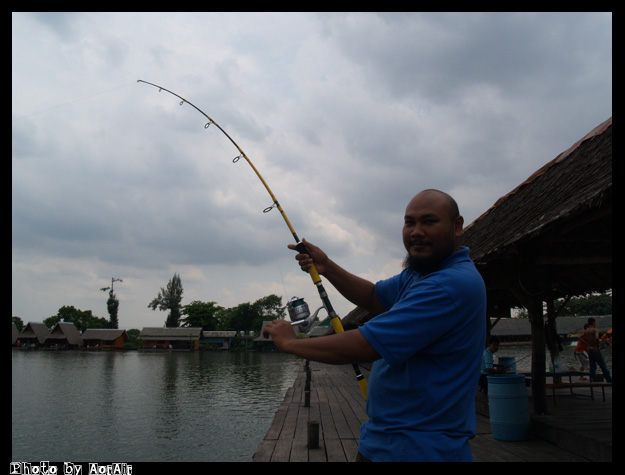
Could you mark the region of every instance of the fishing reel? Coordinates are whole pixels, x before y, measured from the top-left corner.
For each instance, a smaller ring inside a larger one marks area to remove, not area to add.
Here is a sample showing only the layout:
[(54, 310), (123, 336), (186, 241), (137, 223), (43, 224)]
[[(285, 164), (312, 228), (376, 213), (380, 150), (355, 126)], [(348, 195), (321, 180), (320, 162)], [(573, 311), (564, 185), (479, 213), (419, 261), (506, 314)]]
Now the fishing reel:
[(316, 310), (311, 316), (308, 305), (303, 298), (293, 297), (287, 304), (287, 307), (291, 321), (291, 326), (300, 326), (300, 331), (303, 333), (307, 333), (316, 318), (318, 313), (321, 309), (325, 309), (325, 305)]

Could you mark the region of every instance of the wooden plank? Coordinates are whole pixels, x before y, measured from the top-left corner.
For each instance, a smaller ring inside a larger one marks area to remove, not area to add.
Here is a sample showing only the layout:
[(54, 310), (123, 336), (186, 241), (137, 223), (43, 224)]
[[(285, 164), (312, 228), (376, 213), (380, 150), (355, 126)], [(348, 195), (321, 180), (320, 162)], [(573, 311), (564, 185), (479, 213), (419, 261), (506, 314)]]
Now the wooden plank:
[(344, 439), (341, 441), (343, 448), (343, 450), (346, 456), (346, 460), (349, 462), (355, 462), (358, 451), (358, 439)]
[(308, 462), (309, 456), (309, 451), (306, 439), (295, 438), (292, 443), (290, 456), (289, 461), (292, 462)]
[(347, 462), (347, 458), (343, 449), (340, 439), (335, 439), (331, 440), (326, 440), (326, 453), (328, 462)]
[(287, 406), (283, 405), (277, 410), (271, 425), (265, 436), (265, 440), (277, 440), (279, 437), (283, 427), (287, 412)]
[(322, 434), (325, 440), (330, 440), (339, 438), (333, 419), (331, 410), (329, 405), (325, 388), (319, 388), (317, 392), (319, 399), (319, 416)]
[(518, 457), (505, 452), (501, 452), (494, 443), (493, 439), (482, 436), (478, 436), (469, 442), (474, 461), (479, 462), (485, 461), (494, 462), (523, 462), (523, 460)]
[(277, 440), (273, 439), (264, 439), (261, 443), (258, 449), (254, 455), (252, 459), (255, 462), (270, 462)]
[(341, 406), (334, 393), (331, 388), (328, 388), (326, 393), (328, 397), (328, 402), (332, 416), (335, 428), (339, 438), (352, 438), (353, 434), (346, 419)]
[(328, 462), (326, 451), (325, 441), (321, 437), (319, 444), (319, 449), (308, 449), (308, 462)]
[(270, 460), (272, 462), (288, 462), (290, 459), (291, 447), (293, 442), (293, 438), (281, 438), (276, 441), (276, 444)]

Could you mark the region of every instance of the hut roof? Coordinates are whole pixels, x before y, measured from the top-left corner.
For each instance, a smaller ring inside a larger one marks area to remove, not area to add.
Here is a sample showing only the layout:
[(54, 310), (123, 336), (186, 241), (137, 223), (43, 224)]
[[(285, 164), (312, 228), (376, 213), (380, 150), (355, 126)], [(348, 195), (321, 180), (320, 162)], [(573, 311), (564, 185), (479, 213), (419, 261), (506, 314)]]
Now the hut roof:
[[(510, 336), (531, 335), (530, 321), (526, 318), (506, 318), (498, 320), (491, 330), (491, 335), (502, 336)], [(584, 329), (584, 324), (588, 322), (588, 317), (559, 317), (557, 320), (557, 330), (558, 334), (572, 334), (581, 333)], [(612, 316), (600, 316), (596, 318), (598, 332), (604, 332), (612, 328)]]
[(259, 342), (273, 341), (271, 337), (267, 338), (263, 336), (263, 329), (264, 331), (266, 325), (272, 322), (273, 321), (263, 321), (261, 329), (258, 336), (252, 341)]
[(144, 327), (138, 337), (147, 340), (163, 340), (178, 341), (199, 339), (202, 331), (201, 327), (180, 327), (182, 328), (174, 327)]
[(121, 336), (123, 336), (125, 341), (129, 340), (126, 330), (122, 329), (86, 329), (82, 335), (82, 340), (93, 340), (112, 341), (116, 339)]
[(22, 338), (37, 338), (40, 344), (43, 344), (47, 338), (50, 332), (47, 326), (43, 323), (29, 322), (23, 329), (19, 336)]
[(202, 338), (234, 338), (236, 335), (236, 331), (202, 331)]
[(66, 339), (69, 344), (74, 345), (82, 345), (82, 341), (81, 336), (73, 322), (58, 322), (52, 329), (46, 339), (46, 341), (51, 340), (62, 340)]
[(16, 326), (14, 322), (12, 322), (12, 344), (15, 344), (19, 337), (20, 333)]
[(527, 294), (537, 294), (549, 290), (554, 297), (577, 295), (594, 291), (604, 291), (612, 288), (612, 228), (611, 224), (612, 202), (612, 118), (609, 118), (568, 149), (542, 167), (516, 188), (501, 198), (463, 231), (463, 243), (470, 248), (472, 258), (486, 281), (489, 298), (507, 306), (520, 306), (519, 299), (509, 290), (510, 284), (505, 277), (513, 275), (516, 282)]

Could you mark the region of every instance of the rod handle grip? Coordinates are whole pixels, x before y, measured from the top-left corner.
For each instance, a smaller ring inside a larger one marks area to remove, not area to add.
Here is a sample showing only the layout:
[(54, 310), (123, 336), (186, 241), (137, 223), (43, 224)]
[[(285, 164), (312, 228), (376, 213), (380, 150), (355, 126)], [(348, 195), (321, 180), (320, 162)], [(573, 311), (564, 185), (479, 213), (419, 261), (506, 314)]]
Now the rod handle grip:
[[(321, 281), (321, 278), (314, 264), (315, 263), (313, 263), (308, 271), (308, 272), (311, 277), (314, 284), (316, 284)], [(305, 245), (304, 245), (301, 241), (296, 244), (296, 250), (302, 254), (309, 254), (309, 252)]]

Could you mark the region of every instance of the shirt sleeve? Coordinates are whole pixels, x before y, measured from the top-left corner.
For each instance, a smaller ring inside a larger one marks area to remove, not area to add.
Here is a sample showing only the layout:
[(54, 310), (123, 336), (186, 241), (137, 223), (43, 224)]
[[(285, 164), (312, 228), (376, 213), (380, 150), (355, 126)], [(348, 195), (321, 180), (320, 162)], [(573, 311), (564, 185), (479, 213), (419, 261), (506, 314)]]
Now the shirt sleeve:
[[(372, 319), (360, 328), (363, 335), (381, 356), (391, 365), (401, 364), (413, 355), (444, 336), (447, 331), (455, 324), (453, 320), (457, 314), (454, 301), (443, 287), (434, 279), (426, 279), (416, 282), (402, 282), (402, 279), (390, 279), (375, 286), (380, 301), (388, 310)], [(401, 297), (393, 299), (392, 294), (399, 289)]]

